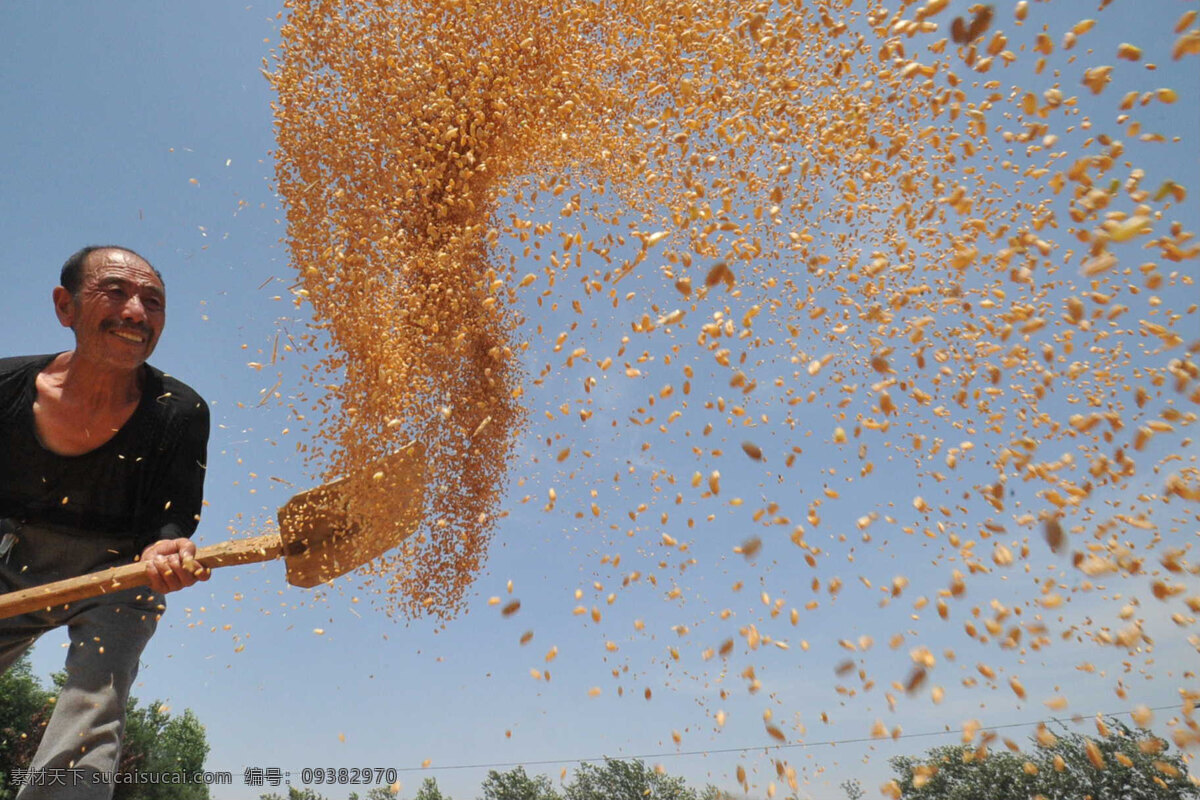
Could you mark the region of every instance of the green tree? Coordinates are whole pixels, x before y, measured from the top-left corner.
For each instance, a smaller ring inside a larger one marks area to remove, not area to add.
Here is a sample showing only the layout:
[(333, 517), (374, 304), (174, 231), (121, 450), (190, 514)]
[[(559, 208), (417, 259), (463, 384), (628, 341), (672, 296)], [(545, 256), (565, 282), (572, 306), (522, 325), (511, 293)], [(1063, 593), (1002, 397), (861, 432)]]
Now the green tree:
[(260, 795), (260, 800), (329, 800), (311, 788), (299, 789), (289, 786), (287, 796), (285, 797), (277, 793), (268, 793)]
[[(125, 773), (162, 774), (192, 773), (202, 771), (209, 748), (203, 726), (190, 710), (173, 717), (159, 701), (141, 708), (135, 698), (130, 698), (127, 705), (127, 717), (118, 771)], [(15, 768), (28, 768), (52, 710), (52, 700), (67, 679), (64, 672), (52, 675), (54, 690), (47, 690), (32, 672), (28, 657), (22, 657), (0, 679), (0, 800), (12, 800), (17, 788), (7, 778)], [(159, 783), (120, 783), (115, 786), (114, 800), (209, 800), (209, 788), (201, 784), (173, 784)]]
[(437, 784), (436, 779), (431, 777), (424, 780), (414, 799), (415, 800), (452, 800), (451, 798), (442, 794)]
[(847, 779), (839, 785), (846, 795), (849, 800), (861, 800), (865, 794), (860, 782), (856, 779)]
[(687, 786), (683, 778), (671, 777), (649, 768), (640, 760), (626, 760), (606, 759), (602, 767), (589, 763), (582, 763), (576, 771), (572, 781), (565, 789), (565, 800), (697, 800), (696, 792)]
[(27, 654), (21, 657), (7, 672), (0, 676), (0, 800), (10, 800), (15, 796), (17, 788), (8, 778), (15, 768), (24, 768), (28, 766), (39, 742), (48, 714), (51, 695), (33, 674)]
[[(1178, 754), (1169, 752), (1169, 743), (1144, 729), (1132, 729), (1117, 719), (1104, 720), (1110, 735), (1093, 739), (1074, 732), (1061, 731), (1055, 747), (1043, 747), (1039, 775), (1044, 778), (1041, 791), (1051, 800), (1072, 796), (1087, 796), (1124, 800), (1200, 798), (1200, 788), (1189, 782), (1187, 766)], [(1102, 768), (1093, 763), (1087, 751), (1090, 742), (1104, 764)], [(1056, 754), (1062, 759), (1061, 768), (1053, 761)]]
[[(398, 792), (392, 792), (390, 787), (386, 786), (378, 786), (368, 790), (366, 794), (362, 800), (397, 800), (398, 796)], [(356, 792), (352, 792), (346, 800), (360, 800), (359, 796)]]
[(707, 784), (699, 794), (699, 800), (740, 800), (740, 798), (736, 795), (721, 789), (713, 784)]
[(1029, 798), (1040, 794), (1047, 800), (1076, 800), (1089, 797), (1099, 800), (1195, 800), (1200, 797), (1200, 789), (1188, 780), (1186, 766), (1178, 754), (1168, 753), (1169, 744), (1143, 729), (1131, 729), (1116, 719), (1108, 719), (1109, 735), (1095, 739), (1062, 730), (1053, 744), (1040, 744), (1035, 740), (1029, 753), (997, 752), (966, 746), (945, 746), (932, 749), (921, 757), (899, 756), (890, 760), (902, 798), (909, 800), (989, 800), (998, 797)]
[[(290, 785), (286, 796), (276, 793), (268, 793), (260, 794), (259, 800), (330, 800), (312, 788), (299, 789)], [(348, 795), (347, 800), (397, 800), (398, 795), (392, 792), (389, 787), (380, 786), (369, 789), (365, 796), (361, 796), (356, 792), (352, 792)]]
[(519, 766), (503, 774), (491, 769), (482, 785), (482, 800), (559, 800), (559, 796), (547, 776), (539, 775), (532, 777), (528, 776), (523, 767)]
[(1023, 766), (1026, 759), (1008, 751), (985, 753), (969, 746), (952, 745), (933, 748), (921, 757), (898, 756), (888, 761), (899, 776), (897, 780), (904, 798), (937, 798), (941, 800), (989, 800), (996, 797), (1026, 798), (1032, 795), (1032, 776), (1024, 771)]
[(392, 792), (390, 787), (384, 786), (379, 786), (368, 790), (364, 800), (397, 800), (398, 792)]
[[(139, 707), (135, 697), (128, 700), (125, 732), (122, 745), (122, 755), (118, 770), (122, 772), (162, 775), (183, 773), (191, 774), (202, 770), (209, 749), (204, 729), (190, 708), (180, 716), (173, 717), (161, 702), (156, 701), (144, 707)], [(209, 788), (203, 784), (137, 783), (121, 783), (116, 786), (113, 800), (206, 800), (210, 797)]]

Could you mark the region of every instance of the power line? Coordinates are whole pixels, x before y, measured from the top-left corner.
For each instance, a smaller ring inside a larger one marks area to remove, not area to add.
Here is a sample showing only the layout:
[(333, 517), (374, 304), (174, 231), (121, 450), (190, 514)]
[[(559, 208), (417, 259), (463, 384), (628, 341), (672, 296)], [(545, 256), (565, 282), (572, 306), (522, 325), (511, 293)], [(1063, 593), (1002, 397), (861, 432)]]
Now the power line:
[[(675, 751), (629, 755), (624, 758), (644, 760), (655, 760), (679, 757), (757, 751), (769, 752), (773, 751), (843, 745), (890, 740), (926, 738), (937, 736), (944, 736), (963, 733), (962, 729), (904, 733), (894, 737), (862, 737), (776, 745), (737, 747), (688, 751)], [(445, 771), (475, 769), (489, 769), (574, 763), (591, 763), (609, 760), (609, 756), (552, 759), (420, 767), (397, 767), (396, 772)], [(1048, 721), (1040, 719), (1033, 721), (1012, 723), (990, 726), (980, 729), (987, 731), (1033, 726)], [(1133, 712), (1122, 711), (1102, 714), (1107, 717), (1128, 716)], [(1151, 712), (1179, 708), (1174, 705), (1151, 707)], [(1051, 717), (1050, 721), (1061, 721)]]

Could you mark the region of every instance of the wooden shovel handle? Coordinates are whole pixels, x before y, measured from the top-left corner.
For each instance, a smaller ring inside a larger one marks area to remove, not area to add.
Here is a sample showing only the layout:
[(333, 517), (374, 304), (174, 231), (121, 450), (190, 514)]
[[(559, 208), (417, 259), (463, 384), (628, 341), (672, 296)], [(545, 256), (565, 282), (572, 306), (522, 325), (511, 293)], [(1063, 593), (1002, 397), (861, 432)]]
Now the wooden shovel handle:
[[(147, 585), (146, 566), (139, 562), (129, 564), (0, 595), (0, 619), (59, 606), (115, 591)], [(214, 568), (274, 560), (284, 554), (279, 534), (268, 534), (250, 539), (223, 542), (197, 549), (195, 560), (205, 567)]]

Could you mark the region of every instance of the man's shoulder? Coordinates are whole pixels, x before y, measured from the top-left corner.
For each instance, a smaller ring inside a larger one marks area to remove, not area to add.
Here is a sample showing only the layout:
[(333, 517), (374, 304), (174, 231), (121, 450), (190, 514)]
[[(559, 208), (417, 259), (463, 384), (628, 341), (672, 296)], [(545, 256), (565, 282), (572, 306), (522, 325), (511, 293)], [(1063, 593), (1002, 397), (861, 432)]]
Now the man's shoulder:
[(0, 357), (0, 379), (19, 372), (35, 367), (40, 369), (54, 359), (55, 354), (40, 354), (38, 355), (31, 355)]
[(201, 415), (207, 417), (208, 411), (206, 402), (198, 392), (183, 381), (148, 364), (147, 365), (155, 385), (156, 400), (159, 405), (169, 407), (184, 415)]

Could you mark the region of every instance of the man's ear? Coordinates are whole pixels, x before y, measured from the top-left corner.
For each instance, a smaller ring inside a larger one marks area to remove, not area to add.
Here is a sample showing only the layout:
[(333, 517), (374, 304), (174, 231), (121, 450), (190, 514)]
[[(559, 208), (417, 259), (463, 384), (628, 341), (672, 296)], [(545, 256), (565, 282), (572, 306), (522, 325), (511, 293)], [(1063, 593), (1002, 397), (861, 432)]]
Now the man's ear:
[(59, 286), (53, 290), (52, 296), (56, 314), (60, 322), (63, 327), (73, 328), (74, 320), (76, 312), (76, 305), (75, 298), (65, 287)]

